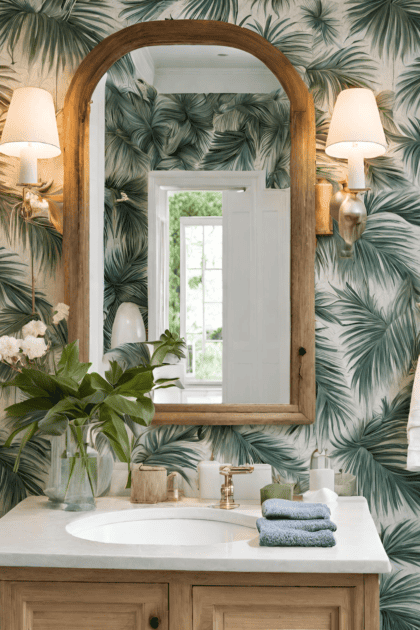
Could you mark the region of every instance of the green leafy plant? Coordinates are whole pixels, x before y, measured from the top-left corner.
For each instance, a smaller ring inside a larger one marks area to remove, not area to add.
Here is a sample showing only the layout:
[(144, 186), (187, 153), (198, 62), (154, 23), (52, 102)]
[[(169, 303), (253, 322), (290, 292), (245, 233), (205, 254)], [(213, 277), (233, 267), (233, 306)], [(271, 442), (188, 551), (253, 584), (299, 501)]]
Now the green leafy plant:
[[(5, 448), (10, 448), (16, 435), (23, 434), (13, 471), (18, 471), (20, 457), (25, 445), (36, 435), (60, 436), (69, 429), (77, 446), (76, 457), (80, 457), (89, 477), (88, 459), (86, 448), (86, 429), (94, 434), (100, 432), (106, 437), (119, 460), (127, 463), (130, 471), (132, 445), (127, 427), (127, 416), (133, 423), (143, 426), (149, 425), (154, 416), (154, 406), (149, 394), (154, 390), (179, 384), (176, 379), (164, 378), (154, 380), (153, 370), (162, 365), (168, 351), (183, 358), (183, 340), (173, 336), (167, 330), (160, 340), (152, 343), (157, 346), (149, 362), (145, 359), (142, 365), (126, 369), (114, 361), (110, 361), (110, 368), (105, 374), (105, 378), (94, 372), (88, 373), (92, 364), (79, 362), (78, 341), (73, 342), (65, 347), (53, 374), (47, 374), (33, 367), (22, 367), (11, 381), (4, 383), (2, 387), (16, 387), (27, 398), (6, 408), (6, 412), (16, 425), (5, 444)], [(35, 411), (42, 412), (42, 417), (33, 417)]]

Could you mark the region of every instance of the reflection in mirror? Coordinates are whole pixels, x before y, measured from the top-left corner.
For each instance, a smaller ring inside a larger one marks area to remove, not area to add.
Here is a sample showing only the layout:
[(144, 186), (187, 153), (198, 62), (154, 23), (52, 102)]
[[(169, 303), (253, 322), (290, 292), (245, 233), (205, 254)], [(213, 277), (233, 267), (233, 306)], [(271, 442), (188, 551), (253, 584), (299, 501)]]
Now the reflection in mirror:
[[(105, 199), (93, 194), (96, 179), (101, 177), (100, 149), (95, 142), (91, 163), (91, 236), (104, 225), (105, 254), (102, 258), (105, 289), (103, 298), (94, 286), (91, 290), (91, 310), (104, 312), (103, 349), (109, 353), (114, 328), (117, 310), (123, 302), (137, 305), (150, 340), (156, 339), (167, 328), (185, 338), (187, 346), (186, 358), (176, 365), (184, 389), (163, 389), (156, 393), (155, 403), (206, 404), (230, 403), (283, 404), (290, 403), (290, 198), (288, 167), (290, 145), (288, 100), (273, 75), (253, 56), (235, 49), (212, 46), (161, 46), (132, 52), (137, 75), (129, 78), (111, 71), (95, 91), (91, 112), (91, 137), (96, 137), (101, 114), (105, 121)], [(95, 245), (91, 237), (91, 269), (100, 274), (101, 243)], [(136, 346), (112, 348), (114, 355), (136, 362)], [(99, 353), (99, 330), (91, 343), (91, 349)], [(106, 208), (101, 221), (93, 210), (102, 206)]]

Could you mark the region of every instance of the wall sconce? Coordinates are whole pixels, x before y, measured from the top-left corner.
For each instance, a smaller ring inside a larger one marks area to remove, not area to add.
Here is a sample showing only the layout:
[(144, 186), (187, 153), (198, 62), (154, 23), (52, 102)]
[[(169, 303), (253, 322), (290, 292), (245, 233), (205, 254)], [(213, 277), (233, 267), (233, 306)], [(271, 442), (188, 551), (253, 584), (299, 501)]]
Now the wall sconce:
[[(348, 159), (348, 184), (331, 199), (331, 215), (338, 220), (340, 234), (345, 241), (345, 245), (342, 253), (342, 257), (351, 257), (353, 244), (361, 235), (365, 228), (367, 216), (364, 203), (359, 193), (367, 191), (365, 182), (364, 159), (376, 157), (385, 153), (387, 146), (384, 132), (374, 94), (371, 90), (363, 88), (351, 88), (342, 91), (338, 96), (334, 109), (329, 130), (325, 151), (329, 156), (341, 159)], [(337, 204), (342, 201), (337, 210)]]
[(26, 220), (48, 209), (50, 220), (58, 231), (62, 232), (62, 218), (59, 207), (56, 202), (60, 203), (63, 198), (59, 195), (53, 195), (49, 193), (52, 183), (45, 184), (38, 181), (37, 160), (41, 158), (51, 158), (59, 156), (61, 153), (53, 100), (51, 94), (45, 90), (33, 87), (22, 87), (14, 90), (0, 144), (0, 152), (8, 156), (20, 158), (20, 169), (18, 185), (23, 187), (23, 201), (20, 215)]

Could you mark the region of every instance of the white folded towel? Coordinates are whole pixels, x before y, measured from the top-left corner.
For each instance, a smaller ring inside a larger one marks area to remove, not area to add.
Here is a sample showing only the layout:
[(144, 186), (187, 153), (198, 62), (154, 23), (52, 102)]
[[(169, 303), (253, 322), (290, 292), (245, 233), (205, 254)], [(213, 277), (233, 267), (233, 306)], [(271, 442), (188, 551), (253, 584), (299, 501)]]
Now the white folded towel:
[(407, 429), (408, 442), (407, 461), (407, 470), (416, 471), (420, 471), (420, 356), (419, 359), (415, 375), (408, 422)]

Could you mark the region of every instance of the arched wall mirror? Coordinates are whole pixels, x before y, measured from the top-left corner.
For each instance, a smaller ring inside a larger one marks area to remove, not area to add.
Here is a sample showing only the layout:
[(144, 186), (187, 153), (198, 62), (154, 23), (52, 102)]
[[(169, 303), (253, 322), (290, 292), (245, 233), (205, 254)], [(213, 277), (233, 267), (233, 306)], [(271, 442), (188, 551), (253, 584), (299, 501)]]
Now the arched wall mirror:
[[(309, 424), (315, 420), (314, 282), (315, 227), (315, 126), (313, 101), (298, 72), (282, 53), (255, 32), (222, 22), (171, 20), (134, 25), (105, 39), (84, 59), (73, 79), (65, 100), (64, 170), (64, 247), (67, 303), (71, 305), (69, 340), (79, 339), (81, 357), (100, 369), (104, 352), (110, 348), (115, 312), (104, 301), (104, 257), (111, 256), (120, 265), (123, 248), (140, 249), (144, 267), (141, 285), (133, 288), (133, 297), (121, 301), (138, 303), (148, 340), (156, 339), (168, 327), (187, 339), (187, 357), (175, 368), (184, 383), (184, 390), (162, 390), (156, 404), (154, 424)], [(255, 129), (241, 127), (241, 112), (247, 105), (247, 95), (253, 94), (252, 106), (258, 109), (258, 124), (267, 125), (266, 133), (279, 140), (282, 134), (273, 125), (280, 111), (290, 117), (290, 187), (274, 180), (276, 155), (267, 148), (254, 155), (250, 149)], [(141, 231), (131, 230), (129, 221), (122, 236), (117, 230), (113, 243), (104, 240), (104, 207), (122, 222), (125, 202), (134, 205), (141, 198), (135, 220)], [(113, 69), (115, 63), (130, 52), (137, 71), (130, 86)], [(123, 157), (128, 127), (138, 140), (135, 159)], [(108, 134), (107, 159), (108, 193), (112, 189), (111, 200), (104, 195), (105, 165), (105, 127), (113, 132)], [(239, 160), (231, 148), (243, 138), (245, 148)], [(152, 148), (146, 144), (149, 133), (154, 135)], [(189, 124), (195, 114), (200, 124)]]

